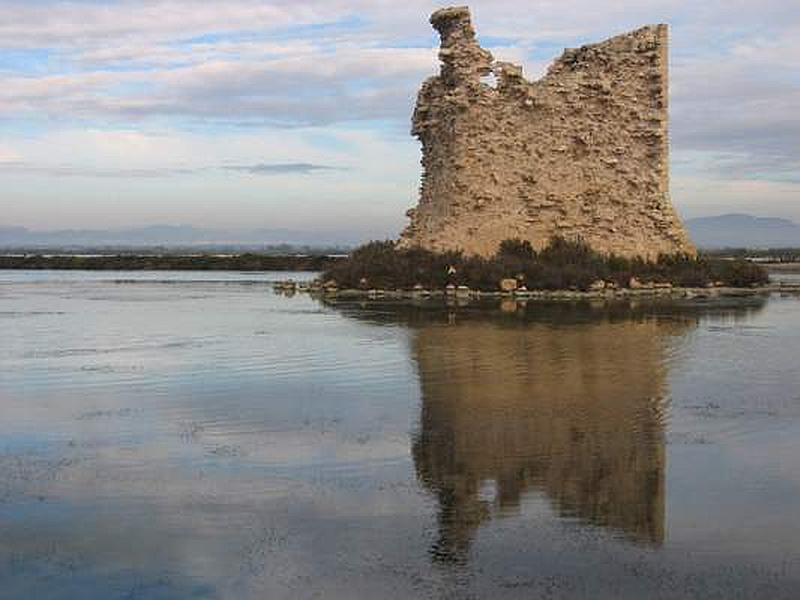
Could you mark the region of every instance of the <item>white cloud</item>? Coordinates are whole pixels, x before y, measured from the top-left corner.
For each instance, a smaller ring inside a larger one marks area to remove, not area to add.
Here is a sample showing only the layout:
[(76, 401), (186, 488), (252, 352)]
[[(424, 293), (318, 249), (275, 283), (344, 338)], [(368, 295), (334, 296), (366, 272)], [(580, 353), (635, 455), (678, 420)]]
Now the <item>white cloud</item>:
[(0, 164), (9, 163), (16, 163), (21, 160), (21, 156), (13, 150), (4, 146), (0, 145)]
[[(153, 223), (186, 223), (199, 226), (247, 227), (258, 225), (299, 229), (362, 231), (377, 236), (393, 234), (403, 225), (405, 209), (414, 201), (418, 182), (418, 149), (415, 141), (369, 130), (328, 127), (294, 128), (288, 136), (285, 129), (247, 129), (223, 134), (172, 130), (130, 131), (67, 129), (21, 139), (18, 148), (26, 163), (0, 170), (6, 199), (14, 198), (13, 216), (6, 215), (7, 222), (36, 229), (52, 227), (56, 216), (58, 227), (120, 227)], [(239, 166), (303, 164), (336, 167), (307, 174), (289, 171), (253, 176)]]
[(0, 23), (0, 44), (7, 47), (76, 47), (104, 42), (136, 39), (161, 40), (178, 36), (185, 37), (213, 32), (229, 32), (244, 29), (271, 29), (305, 23), (313, 23), (332, 16), (328, 11), (293, 6), (288, 2), (262, 2), (233, 0), (223, 3), (209, 3), (200, 1), (160, 0), (141, 0), (110, 3), (80, 2), (31, 2), (11, 0), (4, 5), (4, 18)]
[(743, 212), (759, 216), (767, 215), (787, 218), (799, 221), (798, 214), (798, 199), (800, 199), (800, 183), (782, 182), (740, 178), (720, 179), (692, 176), (675, 176), (672, 181), (672, 197), (682, 215), (689, 218), (704, 215), (734, 212)]

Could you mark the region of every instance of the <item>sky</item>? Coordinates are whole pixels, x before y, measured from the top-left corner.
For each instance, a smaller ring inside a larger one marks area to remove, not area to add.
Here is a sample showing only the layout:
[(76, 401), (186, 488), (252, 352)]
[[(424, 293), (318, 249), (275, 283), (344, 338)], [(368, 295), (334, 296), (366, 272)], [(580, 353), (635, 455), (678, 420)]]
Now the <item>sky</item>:
[[(104, 1), (0, 0), (0, 226), (20, 226), (38, 230), (73, 228), (118, 228), (160, 224), (186, 224), (199, 227), (272, 228), (347, 232), (364, 238), (394, 236), (405, 225), (404, 211), (416, 203), (420, 171), (420, 144), (409, 134), (411, 110), (421, 81), (437, 72), (437, 37), (428, 22), (429, 13), (444, 5), (425, 1), (337, 0), (168, 0)], [(800, 219), (800, 0), (652, 0), (573, 0), (499, 1), (470, 3), (480, 42), (498, 58), (522, 64), (529, 80), (539, 77), (564, 48), (595, 42), (651, 22), (670, 24), (672, 198), (684, 218), (735, 212)]]

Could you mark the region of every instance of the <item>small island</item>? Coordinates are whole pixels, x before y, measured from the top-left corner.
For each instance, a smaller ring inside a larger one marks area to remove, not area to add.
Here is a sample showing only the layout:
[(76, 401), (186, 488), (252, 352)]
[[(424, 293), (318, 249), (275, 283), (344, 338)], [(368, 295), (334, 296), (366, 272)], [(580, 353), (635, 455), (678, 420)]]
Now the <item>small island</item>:
[(511, 239), (503, 241), (494, 256), (466, 255), (459, 251), (437, 252), (420, 248), (401, 248), (391, 241), (369, 243), (355, 250), (348, 258), (332, 264), (323, 274), (322, 281), (341, 287), (364, 289), (444, 289), (448, 286), (462, 286), (481, 291), (568, 290), (641, 289), (651, 285), (658, 287), (736, 287), (747, 288), (765, 285), (770, 281), (767, 271), (760, 266), (743, 259), (725, 259), (685, 254), (662, 255), (653, 261), (638, 257), (629, 258), (597, 252), (584, 242), (555, 237), (541, 251), (536, 251), (528, 240)]
[(401, 248), (394, 241), (372, 242), (357, 249), (348, 257), (331, 264), (316, 281), (306, 284), (284, 281), (276, 283), (275, 288), (280, 292), (310, 292), (331, 299), (385, 298), (408, 299), (433, 298), (481, 298), (504, 297), (565, 300), (646, 296), (676, 297), (743, 296), (779, 291), (797, 292), (799, 287), (788, 284), (770, 284), (768, 270), (747, 260), (683, 254), (663, 255), (656, 260), (648, 260), (638, 257), (629, 258), (599, 253), (581, 241), (553, 238), (546, 247), (537, 252), (527, 240), (504, 240), (495, 256), (466, 255), (459, 251), (437, 252), (420, 248)]
[(698, 253), (672, 205), (669, 194), (667, 26), (647, 26), (597, 44), (566, 50), (538, 82), (525, 81), (520, 66), (494, 61), (492, 54), (479, 45), (466, 6), (435, 11), (430, 21), (441, 37), (440, 73), (422, 83), (412, 121), (412, 132), (421, 142), (423, 172), (418, 206), (407, 212), (411, 222), (397, 241), (370, 242), (326, 268), (317, 283), (299, 286), (287, 281), (276, 286), (283, 291), (309, 290), (330, 297), (475, 297), (498, 296), (557, 299), (662, 295), (685, 297), (752, 294), (785, 287), (770, 285), (767, 270), (742, 258), (715, 258)]

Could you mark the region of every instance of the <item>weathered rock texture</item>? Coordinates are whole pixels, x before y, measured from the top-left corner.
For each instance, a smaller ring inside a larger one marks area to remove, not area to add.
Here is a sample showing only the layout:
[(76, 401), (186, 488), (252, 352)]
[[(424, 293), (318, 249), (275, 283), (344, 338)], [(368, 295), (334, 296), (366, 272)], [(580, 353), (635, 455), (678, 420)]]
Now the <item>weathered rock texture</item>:
[(438, 10), (430, 20), (441, 36), (441, 74), (425, 81), (419, 94), (411, 132), (421, 140), (423, 173), (419, 206), (409, 211), (411, 222), (400, 239), (400, 247), (420, 246), (437, 251), (459, 249), (469, 254), (492, 255), (504, 238), (522, 238), (541, 248), (555, 235), (583, 239), (600, 252), (655, 258), (659, 253), (696, 252), (669, 200), (667, 113), (667, 25), (648, 26), (601, 43), (566, 50), (542, 79), (531, 83), (523, 78), (520, 66), (496, 61), (476, 40), (467, 7)]

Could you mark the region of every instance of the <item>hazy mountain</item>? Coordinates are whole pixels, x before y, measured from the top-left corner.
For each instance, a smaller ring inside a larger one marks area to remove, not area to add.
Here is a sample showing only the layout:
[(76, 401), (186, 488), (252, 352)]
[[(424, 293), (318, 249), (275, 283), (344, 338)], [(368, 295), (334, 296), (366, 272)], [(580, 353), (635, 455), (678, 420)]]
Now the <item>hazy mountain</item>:
[(19, 227), (0, 227), (0, 247), (34, 247), (63, 248), (117, 246), (133, 247), (158, 246), (201, 246), (232, 245), (253, 246), (287, 244), (301, 246), (349, 246), (363, 241), (362, 236), (355, 233), (318, 232), (281, 229), (228, 230), (196, 228), (186, 225), (156, 225), (143, 227), (111, 230), (77, 229), (34, 231)]
[(727, 248), (740, 247), (755, 248), (800, 247), (800, 226), (788, 219), (765, 217), (759, 217), (743, 214), (727, 214), (723, 215), (689, 219), (685, 222), (691, 237), (700, 248)]
[[(143, 227), (110, 230), (88, 229), (73, 229), (42, 231), (34, 231), (19, 227), (0, 227), (0, 247), (51, 248), (70, 248), (116, 246), (128, 247), (177, 246), (257, 246), (285, 244), (310, 247), (355, 246), (370, 237), (356, 232), (321, 232), (273, 229), (234, 230), (197, 228), (186, 225), (154, 225)], [(754, 216), (743, 214), (726, 214), (722, 215), (689, 219), (685, 223), (693, 240), (701, 248), (747, 247), (754, 248), (777, 247), (800, 247), (800, 225), (786, 219)]]

